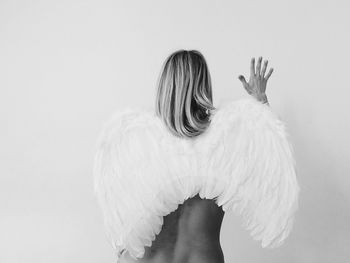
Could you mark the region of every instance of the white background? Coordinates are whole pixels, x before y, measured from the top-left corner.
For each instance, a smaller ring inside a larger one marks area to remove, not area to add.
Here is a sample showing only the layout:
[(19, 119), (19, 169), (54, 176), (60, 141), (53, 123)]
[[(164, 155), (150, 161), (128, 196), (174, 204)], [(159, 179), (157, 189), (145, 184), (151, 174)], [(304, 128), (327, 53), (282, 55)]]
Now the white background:
[(292, 233), (281, 248), (272, 250), (262, 249), (239, 224), (239, 218), (231, 214), (225, 216), (222, 231), (222, 243), (226, 262), (340, 262), (347, 262), (350, 255), (350, 213), (349, 72), (350, 22), (348, 1), (140, 1), (76, 1), (8, 1), (0, 0), (0, 239), (0, 262), (72, 263), (81, 262), (114, 262), (113, 252), (106, 240), (100, 211), (92, 192), (92, 163), (94, 144), (101, 126), (114, 110), (128, 106), (152, 107), (155, 99), (156, 82), (162, 63), (170, 53), (180, 48), (200, 50), (207, 59), (213, 82), (214, 105), (222, 99), (237, 99), (248, 96), (237, 78), (240, 73), (248, 78), (250, 57), (264, 56), (275, 70), (268, 84), (267, 92), (271, 106), (286, 122), (295, 148), (301, 192), (300, 207)]

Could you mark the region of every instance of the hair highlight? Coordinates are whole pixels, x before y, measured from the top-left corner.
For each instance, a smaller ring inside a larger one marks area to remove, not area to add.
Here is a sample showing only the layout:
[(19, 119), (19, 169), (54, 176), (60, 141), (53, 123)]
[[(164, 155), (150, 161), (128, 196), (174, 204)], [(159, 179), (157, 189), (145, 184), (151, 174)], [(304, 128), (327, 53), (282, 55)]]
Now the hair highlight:
[(203, 55), (198, 50), (179, 50), (168, 56), (163, 65), (158, 81), (158, 87), (156, 101), (156, 114), (162, 119), (173, 134), (179, 137), (194, 137), (199, 135), (206, 130), (210, 123), (210, 111), (215, 110), (213, 104), (211, 79), (207, 64)]

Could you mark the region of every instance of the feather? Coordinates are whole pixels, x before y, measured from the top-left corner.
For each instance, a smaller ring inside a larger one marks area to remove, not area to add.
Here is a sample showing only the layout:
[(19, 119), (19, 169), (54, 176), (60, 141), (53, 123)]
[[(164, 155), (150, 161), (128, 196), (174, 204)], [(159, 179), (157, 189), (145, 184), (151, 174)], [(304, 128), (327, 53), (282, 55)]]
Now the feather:
[(253, 239), (261, 241), (262, 247), (276, 247), (282, 244), (291, 231), (298, 204), (299, 187), (297, 181), (294, 151), (284, 122), (270, 108), (251, 97), (227, 103), (216, 109), (211, 116), (210, 125), (204, 133), (194, 138), (188, 139), (175, 137), (153, 112), (140, 109), (127, 109), (117, 112), (104, 127), (97, 142), (94, 164), (94, 189), (103, 213), (108, 237), (118, 255), (127, 250), (134, 259), (144, 257), (144, 246), (150, 246), (161, 229), (164, 216), (172, 212), (187, 199), (199, 193), (201, 198), (212, 199), (227, 212), (231, 210), (241, 215), (243, 225), (250, 233)]

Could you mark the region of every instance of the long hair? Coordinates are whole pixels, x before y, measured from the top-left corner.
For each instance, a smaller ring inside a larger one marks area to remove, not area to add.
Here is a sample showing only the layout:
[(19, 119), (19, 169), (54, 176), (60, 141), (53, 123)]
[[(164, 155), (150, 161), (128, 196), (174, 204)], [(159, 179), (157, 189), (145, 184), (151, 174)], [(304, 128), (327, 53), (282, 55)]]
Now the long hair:
[(171, 54), (164, 63), (158, 81), (158, 86), (155, 109), (157, 115), (162, 119), (173, 134), (179, 137), (194, 137), (199, 135), (204, 132), (210, 123), (210, 111), (216, 109), (213, 105), (211, 78), (205, 58), (198, 50), (180, 50)]

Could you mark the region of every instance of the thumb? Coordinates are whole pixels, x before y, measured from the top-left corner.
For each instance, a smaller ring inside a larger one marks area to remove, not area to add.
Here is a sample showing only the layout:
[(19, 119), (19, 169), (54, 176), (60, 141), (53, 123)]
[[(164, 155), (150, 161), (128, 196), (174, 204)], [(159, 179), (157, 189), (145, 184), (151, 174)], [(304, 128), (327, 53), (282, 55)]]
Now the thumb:
[(239, 75), (238, 78), (242, 83), (245, 88), (247, 84), (248, 84), (245, 79), (243, 75)]

